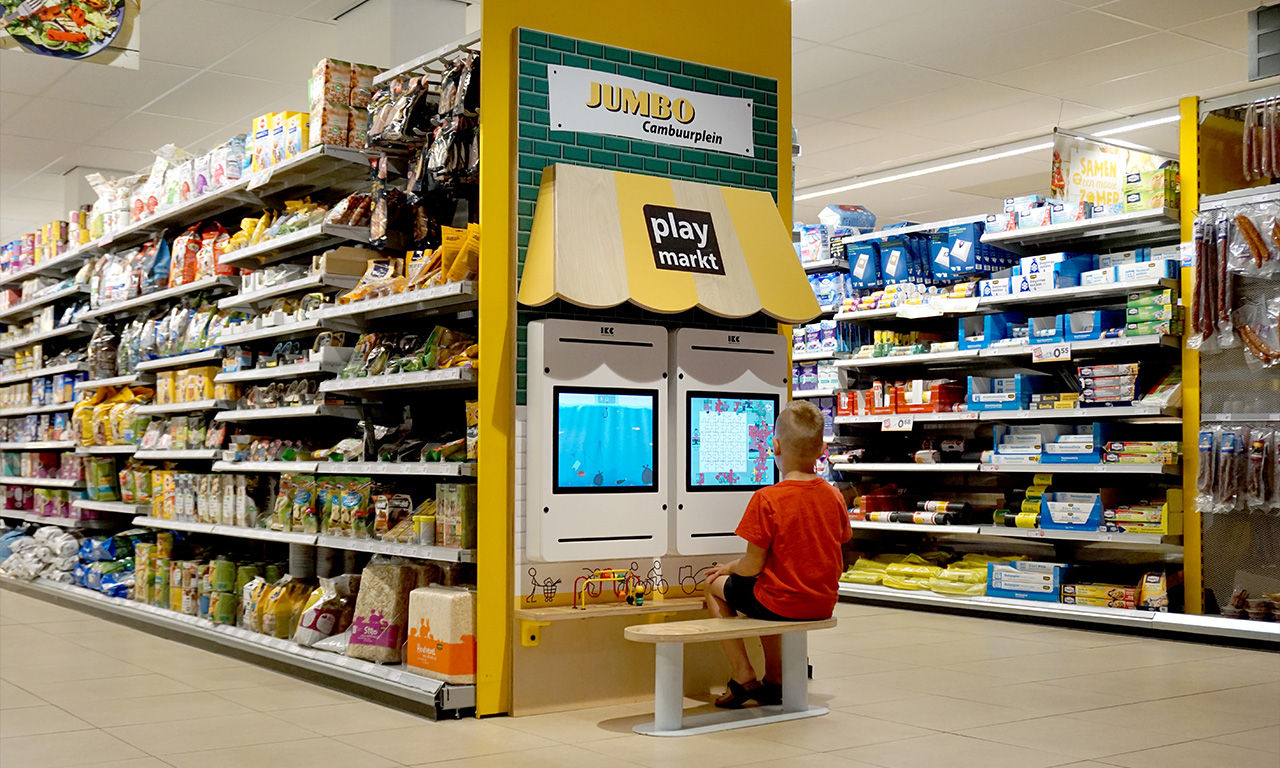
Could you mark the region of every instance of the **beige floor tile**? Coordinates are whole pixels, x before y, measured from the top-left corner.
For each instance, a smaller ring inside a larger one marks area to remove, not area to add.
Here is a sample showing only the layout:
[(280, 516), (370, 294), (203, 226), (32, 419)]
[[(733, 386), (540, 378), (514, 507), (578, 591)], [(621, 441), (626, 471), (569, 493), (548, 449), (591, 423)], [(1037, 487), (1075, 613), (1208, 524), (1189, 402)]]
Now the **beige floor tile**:
[(1111, 647), (1064, 650), (1050, 653), (1018, 656), (1013, 658), (1001, 658), (998, 653), (992, 654), (983, 660), (950, 665), (946, 668), (968, 673), (1006, 676), (1022, 682), (1039, 682), (1067, 677), (1122, 671), (1131, 669), (1136, 666), (1152, 666), (1160, 662), (1150, 661), (1141, 653), (1117, 653)]
[(334, 736), (376, 731), (427, 724), (432, 722), (427, 718), (387, 707), (367, 701), (357, 700), (338, 704), (273, 711), (272, 716), (323, 735)]
[(294, 678), (251, 664), (240, 667), (224, 669), (180, 670), (167, 672), (166, 676), (200, 690), (219, 691), (275, 685), (294, 680)]
[(58, 661), (44, 660), (26, 665), (0, 669), (0, 677), (25, 688), (28, 683), (94, 680), (103, 677), (121, 677), (146, 674), (149, 670), (85, 650), (67, 653)]
[(51, 635), (62, 637), (68, 636), (91, 635), (109, 626), (110, 623), (97, 618), (83, 617), (82, 618), (68, 621), (61, 621), (42, 623), (38, 625), (39, 631)]
[(479, 720), (465, 720), (433, 723), (411, 727), (340, 736), (338, 740), (357, 748), (406, 765), (415, 765), (423, 762), (453, 760), (487, 755), (518, 752), (557, 745), (552, 740), (519, 732)]
[(1280, 725), (1263, 728), (1215, 736), (1209, 740), (1220, 743), (1262, 751), (1280, 755)]
[(946, 669), (933, 669), (925, 667), (920, 667), (906, 670), (858, 675), (850, 679), (871, 684), (876, 684), (923, 693), (934, 693), (940, 690), (954, 691), (979, 689), (1007, 685), (1018, 681), (1010, 678), (984, 674), (975, 674)]
[(1231, 649), (1231, 653), (1217, 660), (1221, 664), (1251, 668), (1263, 668), (1271, 671), (1280, 670), (1280, 653), (1272, 651), (1258, 651), (1242, 649)]
[(93, 762), (93, 768), (172, 768), (171, 764), (155, 757), (147, 756), (147, 757), (122, 760), (113, 760), (105, 762)]
[(1080, 648), (1130, 645), (1143, 642), (1147, 639), (1127, 634), (1056, 627), (1046, 627), (1040, 626), (1036, 631), (1021, 635), (1020, 639), (1031, 641), (1042, 641), (1064, 646)]
[(22, 688), (0, 679), (0, 710), (14, 709), (45, 705), (50, 703)]
[[(244, 662), (231, 657), (199, 649), (186, 647), (169, 641), (159, 641), (159, 643), (148, 643), (134, 649), (102, 651), (113, 658), (139, 666), (149, 671), (161, 674), (208, 669), (218, 670), (232, 668), (241, 668), (247, 666)], [(84, 641), (87, 647), (95, 647), (88, 641)]]
[(920, 695), (921, 692), (884, 684), (867, 682), (864, 676), (850, 676), (846, 677), (811, 681), (809, 685), (809, 700), (812, 705), (825, 706), (832, 709), (840, 709), (872, 702), (901, 700)]
[[(835, 753), (827, 752), (787, 758), (785, 762), (786, 768), (880, 768), (877, 766), (840, 756)], [(747, 765), (763, 768), (767, 765), (775, 765), (773, 761), (751, 763)]]
[(812, 635), (809, 640), (809, 651), (823, 651), (854, 654), (869, 650), (945, 642), (956, 638), (955, 634), (929, 629), (905, 627), (858, 629)]
[(140, 725), (236, 715), (251, 714), (252, 710), (208, 692), (190, 692), (176, 694), (112, 699), (108, 702), (72, 702), (61, 705), (69, 712), (99, 728), (132, 725)]
[(614, 760), (631, 761), (652, 768), (723, 768), (754, 762), (772, 761), (779, 765), (786, 765), (789, 759), (812, 753), (808, 750), (756, 737), (747, 730), (694, 736), (669, 738), (636, 735), (585, 744), (580, 747), (607, 757), (605, 764)]
[(1209, 741), (1199, 740), (1143, 751), (1107, 757), (1107, 763), (1126, 768), (1276, 768), (1278, 762), (1275, 754)]
[(1181, 701), (1191, 710), (1206, 708), (1249, 715), (1259, 715), (1280, 712), (1280, 683), (1266, 683), (1257, 685), (1248, 685), (1182, 697)]
[(216, 695), (258, 711), (268, 711), (300, 708), (349, 703), (356, 700), (353, 696), (304, 681), (288, 679), (284, 681), (262, 686), (216, 691)]
[(633, 726), (652, 720), (652, 706), (637, 707), (625, 705), (521, 717), (504, 717), (491, 719), (486, 722), (566, 744), (576, 744), (631, 735)]
[(1058, 754), (950, 734), (936, 734), (919, 738), (873, 745), (841, 751), (838, 755), (888, 768), (935, 768), (948, 765), (980, 766), (984, 768), (1045, 768), (1062, 765), (1074, 760)]
[(1183, 741), (1187, 738), (1153, 731), (1138, 727), (1114, 727), (1119, 723), (1132, 721), (1117, 720), (1101, 728), (1092, 722), (1078, 719), (1074, 716), (1054, 716), (963, 730), (958, 734), (989, 741), (1064, 755), (1074, 759), (1104, 759), (1111, 755), (1169, 745)]
[(0, 738), (5, 738), (85, 730), (93, 727), (91, 724), (55, 706), (45, 705), (18, 709), (6, 710), (0, 718)]
[(1126, 692), (1148, 699), (1163, 698), (1224, 690), (1236, 687), (1275, 681), (1279, 673), (1271, 673), (1266, 670), (1225, 665), (1211, 660), (1140, 668), (1056, 679), (1047, 683), (1052, 685), (1108, 693)]
[(167, 677), (154, 673), (122, 677), (104, 677), (97, 679), (46, 683), (38, 681), (25, 684), (28, 690), (55, 705), (64, 706), (77, 702), (87, 704), (114, 700), (118, 698), (132, 698), (193, 692), (198, 689)]
[(623, 768), (634, 768), (640, 764), (613, 758), (606, 764), (602, 763), (600, 755), (582, 748), (569, 745), (562, 744), (554, 746), (528, 750), (515, 754), (494, 754), (437, 762), (431, 761), (415, 765), (414, 768), (510, 768), (515, 765), (521, 768), (601, 768), (605, 765)]
[(328, 738), (313, 738), (282, 743), (269, 743), (165, 755), (165, 761), (176, 768), (280, 768), (284, 766), (304, 766), (308, 768), (387, 768), (398, 765), (391, 761)]
[(898, 662), (915, 666), (943, 667), (995, 658), (1005, 659), (1036, 654), (1056, 653), (1067, 650), (1067, 646), (1054, 644), (1049, 642), (1020, 638), (975, 637), (954, 638), (949, 641), (914, 645), (895, 646), (887, 648), (855, 651), (855, 655)]
[(1000, 705), (1026, 711), (1029, 716), (1043, 716), (1070, 713), (1143, 701), (1146, 697), (1139, 694), (1111, 691), (1105, 693), (1054, 686), (1041, 683), (1024, 683), (983, 689), (967, 689), (949, 690), (948, 694), (959, 699)]
[(846, 712), (832, 711), (825, 715), (801, 720), (754, 727), (750, 732), (752, 736), (819, 752), (828, 752), (852, 747), (929, 735), (934, 731), (924, 728), (881, 720)]
[(1039, 714), (1022, 709), (929, 694), (925, 694), (895, 701), (869, 703), (843, 709), (845, 711), (895, 723), (911, 723), (939, 731), (951, 731), (1012, 722), (1035, 717)]
[(914, 668), (915, 664), (909, 664), (898, 661), (880, 659), (835, 652), (811, 651), (809, 655), (809, 662), (812, 666), (814, 679), (823, 679), (881, 672), (888, 672)]
[(1178, 697), (1074, 713), (1073, 718), (1106, 724), (1124, 722), (1144, 724), (1144, 728), (1189, 739), (1207, 738), (1280, 724), (1280, 708), (1256, 710), (1250, 713), (1230, 712), (1206, 706), (1189, 706), (1185, 697)]
[(122, 726), (102, 730), (148, 753), (162, 758), (169, 754), (291, 741), (314, 738), (313, 732), (260, 713), (246, 714), (162, 723)]
[(80, 768), (90, 762), (97, 765), (99, 761), (124, 761), (133, 766), (132, 760), (141, 760), (147, 756), (136, 748), (102, 731), (96, 730), (86, 730), (47, 735), (17, 737), (0, 740), (0, 766), (23, 768)]

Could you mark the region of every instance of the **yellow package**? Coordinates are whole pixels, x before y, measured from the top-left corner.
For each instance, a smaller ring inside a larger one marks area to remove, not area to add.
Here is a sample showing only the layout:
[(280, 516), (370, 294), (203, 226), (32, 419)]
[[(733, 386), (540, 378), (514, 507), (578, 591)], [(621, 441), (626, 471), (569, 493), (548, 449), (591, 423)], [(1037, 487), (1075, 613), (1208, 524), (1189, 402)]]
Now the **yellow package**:
[(450, 267), (446, 276), (446, 282), (456, 282), (466, 280), (472, 280), (478, 277), (478, 268), (480, 241), (480, 232), (478, 224), (469, 224), (467, 228), (467, 236), (462, 245), (459, 253)]
[(945, 579), (930, 579), (929, 584), (929, 590), (941, 594), (965, 596), (980, 596), (985, 595), (986, 585), (985, 581), (970, 583)]
[(929, 565), (923, 565), (905, 562), (887, 566), (886, 570), (886, 574), (890, 576), (901, 577), (935, 577), (941, 573), (942, 569), (937, 566)]
[(930, 579), (926, 578), (915, 578), (903, 576), (886, 575), (882, 581), (883, 585), (894, 589), (924, 591), (930, 589)]
[(410, 283), (409, 290), (425, 287), (434, 284), (440, 275), (441, 265), (441, 251), (437, 249), (422, 252), (423, 260), (414, 264), (414, 269), (408, 275)]
[(851, 569), (840, 576), (839, 581), (845, 583), (849, 583), (873, 585), (881, 584), (885, 576), (884, 572), (862, 569)]
[(441, 231), (442, 244), (439, 250), (441, 261), (441, 270), (433, 284), (443, 284), (452, 267), (453, 263), (459, 255), (468, 233), (467, 229), (442, 226)]
[(393, 279), (398, 276), (402, 261), (397, 259), (383, 258), (375, 258), (368, 261), (365, 272), (352, 290), (338, 298), (338, 304), (345, 304), (371, 297), (388, 286)]
[(258, 220), (252, 235), (249, 241), (249, 245), (255, 245), (262, 241), (265, 234), (275, 219), (270, 211), (266, 211)]
[(157, 404), (165, 405), (174, 403), (175, 379), (177, 372), (173, 371), (162, 371), (157, 373), (156, 380), (156, 400)]

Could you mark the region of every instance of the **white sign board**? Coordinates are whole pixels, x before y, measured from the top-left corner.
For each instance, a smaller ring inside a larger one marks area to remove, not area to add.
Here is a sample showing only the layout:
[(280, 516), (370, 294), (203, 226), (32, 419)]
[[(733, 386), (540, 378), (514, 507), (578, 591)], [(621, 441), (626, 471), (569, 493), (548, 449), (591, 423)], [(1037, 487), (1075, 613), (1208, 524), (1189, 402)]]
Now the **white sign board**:
[(548, 92), (551, 129), (613, 135), (671, 145), (749, 156), (753, 156), (753, 101), (749, 99), (710, 95), (588, 69), (553, 65), (548, 67)]

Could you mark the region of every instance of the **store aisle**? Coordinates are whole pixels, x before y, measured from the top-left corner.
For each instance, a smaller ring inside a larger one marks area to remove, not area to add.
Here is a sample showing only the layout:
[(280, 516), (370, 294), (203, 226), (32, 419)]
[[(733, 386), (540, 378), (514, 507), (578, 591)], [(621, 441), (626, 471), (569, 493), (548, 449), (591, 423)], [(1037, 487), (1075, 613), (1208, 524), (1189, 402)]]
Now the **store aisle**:
[(714, 768), (758, 763), (813, 768), (922, 768), (940, 765), (1022, 768), (1124, 766), (1130, 768), (1280, 768), (1280, 655), (1025, 624), (841, 604), (839, 627), (812, 638), (813, 698), (834, 709), (828, 717), (701, 737), (658, 739), (631, 735), (647, 706), (620, 707), (527, 718), (435, 723), (267, 670), (0, 589), (0, 767), (102, 766), (141, 768), (392, 766), (497, 766), (595, 768), (604, 765)]

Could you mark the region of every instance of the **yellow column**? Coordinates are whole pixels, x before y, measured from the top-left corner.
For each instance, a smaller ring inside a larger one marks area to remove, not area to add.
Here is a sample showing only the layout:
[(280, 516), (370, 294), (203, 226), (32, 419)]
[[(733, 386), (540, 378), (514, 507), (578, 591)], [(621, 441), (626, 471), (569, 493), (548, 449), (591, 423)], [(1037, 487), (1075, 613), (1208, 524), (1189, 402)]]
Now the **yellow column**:
[[(1183, 392), (1182, 403), (1183, 431), (1184, 567), (1185, 611), (1196, 615), (1203, 612), (1203, 591), (1200, 511), (1195, 507), (1196, 486), (1195, 479), (1198, 472), (1198, 436), (1200, 428), (1200, 361), (1198, 351), (1187, 347), (1185, 343), (1182, 350)], [(1181, 238), (1184, 243), (1192, 241), (1194, 219), (1198, 211), (1199, 183), (1199, 130), (1198, 97), (1187, 97), (1180, 101), (1180, 122)], [(1182, 297), (1192, 297), (1192, 270), (1184, 267), (1181, 278)]]

